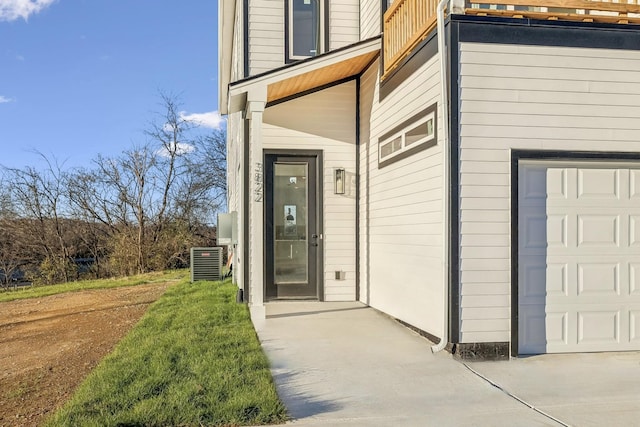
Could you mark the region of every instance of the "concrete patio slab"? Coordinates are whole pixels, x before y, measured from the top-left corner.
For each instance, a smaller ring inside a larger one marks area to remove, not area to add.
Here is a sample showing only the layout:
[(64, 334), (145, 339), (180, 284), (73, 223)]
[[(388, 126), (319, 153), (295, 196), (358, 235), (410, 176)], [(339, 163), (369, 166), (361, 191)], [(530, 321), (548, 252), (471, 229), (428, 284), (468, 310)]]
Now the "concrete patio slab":
[(530, 404), (570, 425), (581, 426), (597, 426), (640, 425), (640, 352), (622, 352), (618, 353), (555, 354), (516, 358), (506, 362), (476, 362), (467, 364), (474, 370)]
[[(377, 311), (357, 303), (278, 302), (267, 304), (266, 320), (255, 322), (258, 335), (269, 358), (279, 394), (287, 407), (293, 420), (289, 424), (297, 426), (552, 426), (562, 425), (515, 400), (473, 373), (447, 353), (432, 354), (429, 341)], [(502, 362), (507, 367), (511, 362)]]

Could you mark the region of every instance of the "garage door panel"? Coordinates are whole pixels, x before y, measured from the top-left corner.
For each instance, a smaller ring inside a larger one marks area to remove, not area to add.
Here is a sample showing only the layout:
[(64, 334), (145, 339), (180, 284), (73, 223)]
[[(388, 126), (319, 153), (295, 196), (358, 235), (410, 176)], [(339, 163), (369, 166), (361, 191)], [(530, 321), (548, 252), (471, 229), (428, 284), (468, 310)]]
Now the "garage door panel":
[(620, 177), (621, 171), (617, 169), (607, 169), (579, 168), (577, 171), (577, 199), (605, 200), (613, 200), (620, 199), (621, 183)]
[(554, 248), (567, 248), (569, 236), (568, 229), (568, 215), (562, 214), (551, 214), (546, 217), (546, 221), (547, 233), (541, 233), (541, 237), (546, 234), (547, 241), (546, 247), (553, 249)]
[(609, 295), (614, 296), (620, 295), (620, 267), (619, 263), (601, 262), (595, 263), (581, 263), (577, 265), (578, 271), (577, 280), (577, 292), (578, 296), (591, 294), (592, 295), (605, 296)]
[(546, 220), (546, 216), (544, 212), (540, 213), (529, 213), (524, 216), (523, 226), (520, 233), (520, 248), (528, 254), (544, 254), (547, 246)]
[(640, 251), (640, 215), (633, 214), (629, 216), (629, 245), (637, 251)]
[(640, 170), (635, 170), (633, 169), (629, 171), (629, 183), (630, 187), (629, 191), (631, 200), (635, 200), (640, 199)]
[(628, 291), (629, 295), (640, 297), (640, 263), (636, 263), (630, 262), (629, 265), (629, 287)]
[(638, 310), (629, 310), (629, 341), (638, 345), (640, 345), (640, 309)]
[[(636, 169), (608, 163), (564, 165), (538, 163), (530, 167), (536, 172), (529, 176), (529, 164), (521, 165), (519, 179), (526, 177), (532, 196), (527, 202), (527, 206), (521, 206), (519, 196), (519, 289), (519, 353), (640, 350), (640, 167)], [(536, 193), (543, 185), (547, 192), (546, 199)], [(522, 245), (529, 239), (529, 249)]]
[(577, 245), (579, 248), (586, 247), (596, 247), (604, 250), (614, 247), (619, 247), (620, 243), (620, 215), (615, 215), (577, 214), (578, 231), (577, 236)]
[(526, 306), (520, 308), (519, 319), (519, 335), (521, 344), (520, 347), (520, 352), (524, 354), (541, 353), (545, 353), (547, 344), (545, 327), (546, 321), (546, 313), (537, 306)]
[(562, 311), (558, 312), (546, 312), (546, 323), (545, 328), (547, 345), (551, 346), (558, 346), (562, 345), (565, 346), (568, 344), (569, 336), (569, 313), (566, 311)]
[[(569, 267), (568, 263), (548, 263), (545, 270), (546, 270), (546, 289), (545, 295), (549, 297), (565, 297), (569, 295)], [(541, 288), (545, 289), (543, 286), (538, 286)]]
[(578, 324), (578, 329), (577, 333), (578, 341), (578, 345), (584, 344), (597, 345), (601, 345), (606, 348), (620, 342), (620, 311), (616, 310), (595, 310), (591, 311), (587, 310), (580, 310), (577, 312)]
[(558, 201), (567, 200), (569, 199), (569, 195), (567, 173), (567, 169), (543, 169), (543, 174), (546, 180), (546, 191), (545, 198), (553, 199)]
[(520, 200), (523, 206), (533, 204), (536, 206), (540, 206), (540, 201), (545, 199), (547, 196), (547, 179), (546, 177), (547, 173), (545, 168), (532, 168), (528, 172), (527, 176), (523, 177), (523, 179), (519, 181), (519, 188)]
[(540, 285), (545, 282), (547, 273), (544, 263), (544, 257), (542, 257), (542, 264), (540, 257), (537, 257), (529, 260), (519, 266), (519, 282), (523, 284), (520, 293), (521, 302), (524, 304), (537, 304), (544, 303), (544, 299), (546, 295), (546, 291), (544, 287)]

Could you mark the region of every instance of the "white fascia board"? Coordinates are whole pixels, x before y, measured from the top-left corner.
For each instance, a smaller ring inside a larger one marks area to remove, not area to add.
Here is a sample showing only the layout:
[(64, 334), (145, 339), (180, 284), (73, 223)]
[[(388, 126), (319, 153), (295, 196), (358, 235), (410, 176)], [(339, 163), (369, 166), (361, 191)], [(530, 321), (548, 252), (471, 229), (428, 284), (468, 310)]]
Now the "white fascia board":
[(253, 87), (267, 87), (272, 84), (307, 73), (319, 70), (359, 56), (365, 54), (375, 51), (379, 51), (381, 47), (381, 39), (377, 37), (368, 41), (356, 43), (355, 45), (322, 55), (285, 66), (263, 74), (234, 83), (229, 86), (229, 113), (237, 112), (239, 107), (244, 107), (243, 98), (246, 99), (246, 93)]
[(236, 7), (237, 0), (219, 0), (218, 11), (218, 17), (219, 21), (218, 30), (218, 72), (219, 88), (218, 105), (220, 114), (224, 115), (228, 114), (228, 90), (231, 77), (231, 71), (233, 56), (233, 43)]

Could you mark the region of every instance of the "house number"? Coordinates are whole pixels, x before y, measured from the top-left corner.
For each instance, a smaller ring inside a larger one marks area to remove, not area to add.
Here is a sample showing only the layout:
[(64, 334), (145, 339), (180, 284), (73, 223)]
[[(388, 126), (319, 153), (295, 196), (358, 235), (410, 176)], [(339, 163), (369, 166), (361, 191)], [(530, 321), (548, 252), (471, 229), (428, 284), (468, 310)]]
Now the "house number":
[(257, 162), (255, 166), (254, 175), (254, 201), (259, 202), (263, 202), (263, 165), (261, 162)]

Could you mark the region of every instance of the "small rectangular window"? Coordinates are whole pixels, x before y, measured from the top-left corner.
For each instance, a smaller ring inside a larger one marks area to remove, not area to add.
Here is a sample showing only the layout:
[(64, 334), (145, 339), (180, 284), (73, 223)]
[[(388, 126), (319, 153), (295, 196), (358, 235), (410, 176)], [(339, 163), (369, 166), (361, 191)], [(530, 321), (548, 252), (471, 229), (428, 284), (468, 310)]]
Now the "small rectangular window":
[(324, 0), (288, 0), (288, 45), (288, 57), (291, 59), (302, 59), (315, 56), (323, 52), (324, 48), (323, 44), (324, 32)]
[(415, 143), (420, 142), (426, 138), (433, 135), (433, 118), (429, 118), (426, 122), (422, 123), (410, 130), (405, 134), (405, 145), (408, 146)]
[(400, 136), (389, 142), (382, 145), (380, 149), (381, 150), (380, 154), (381, 158), (384, 158), (389, 156), (395, 152), (399, 151), (402, 147), (402, 141), (401, 136)]
[(415, 115), (378, 139), (379, 157), (379, 167), (383, 167), (436, 144), (436, 103), (425, 110)]

